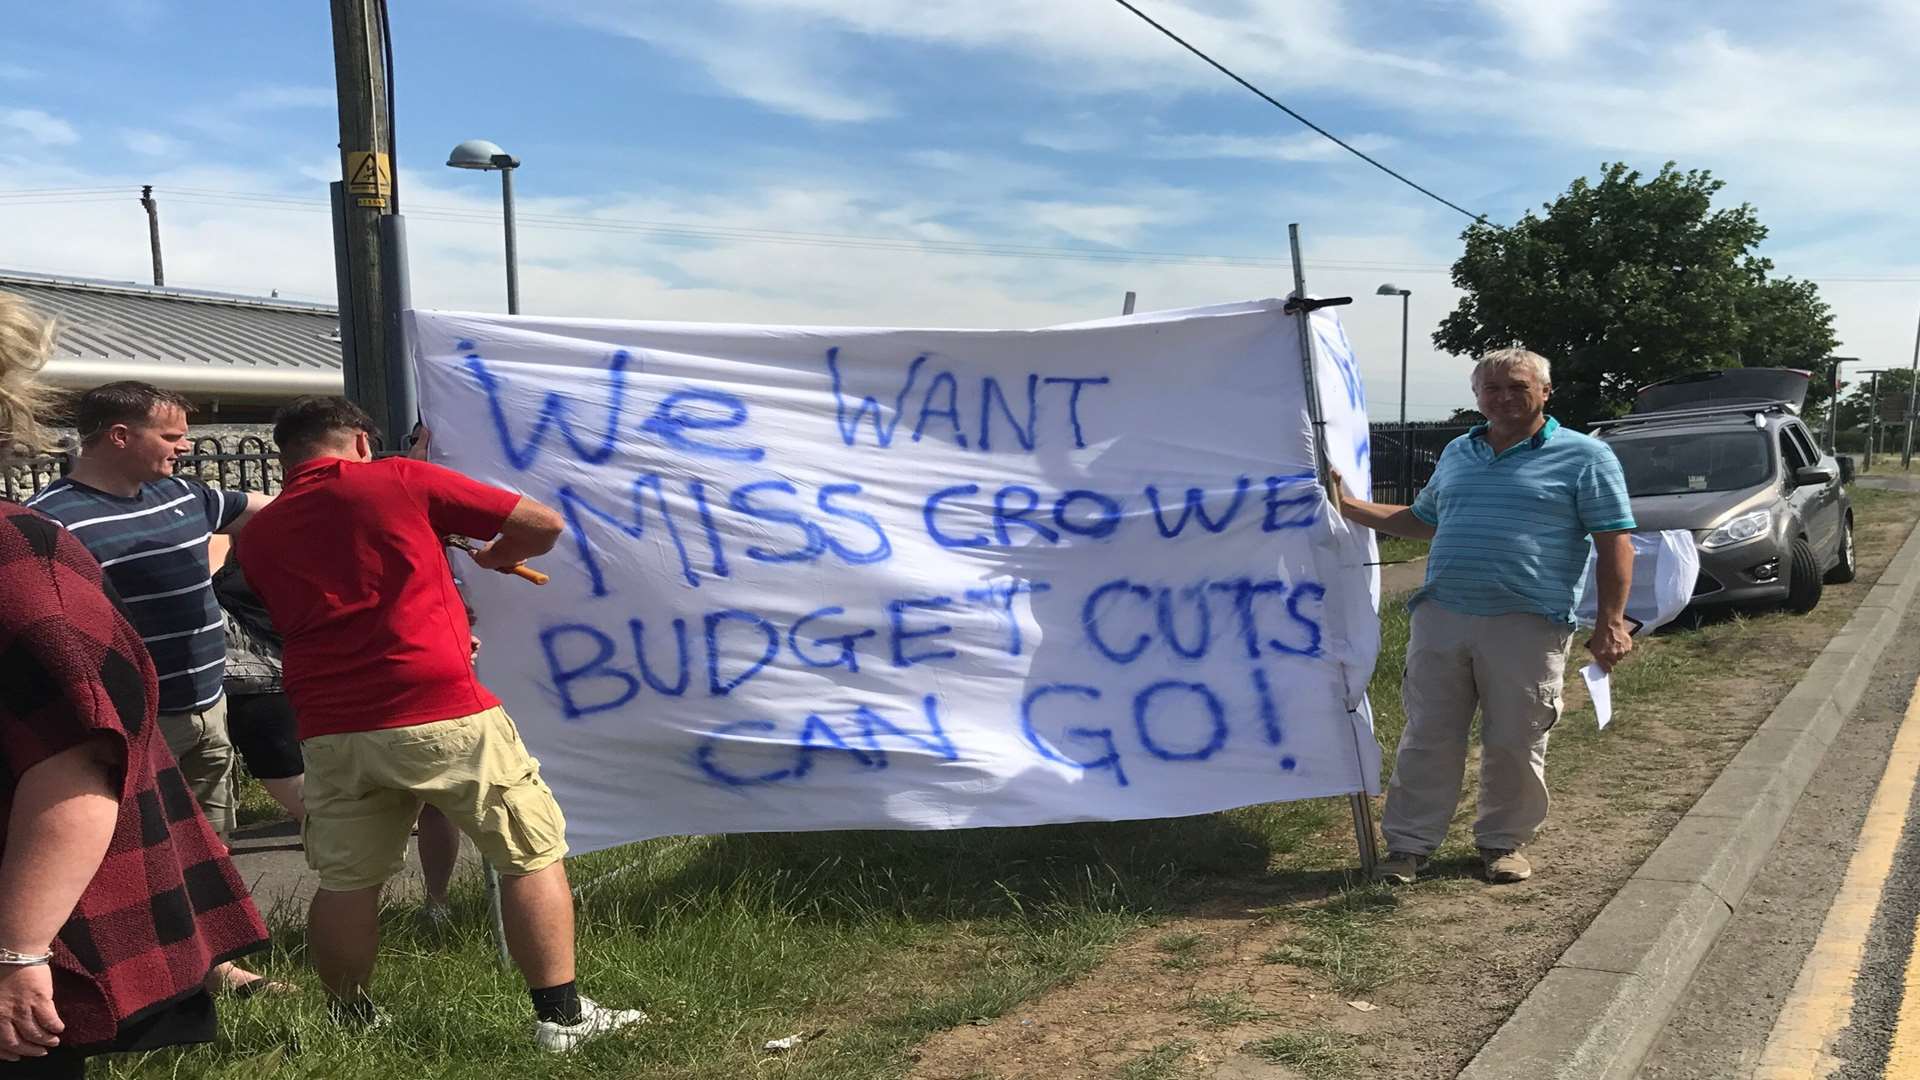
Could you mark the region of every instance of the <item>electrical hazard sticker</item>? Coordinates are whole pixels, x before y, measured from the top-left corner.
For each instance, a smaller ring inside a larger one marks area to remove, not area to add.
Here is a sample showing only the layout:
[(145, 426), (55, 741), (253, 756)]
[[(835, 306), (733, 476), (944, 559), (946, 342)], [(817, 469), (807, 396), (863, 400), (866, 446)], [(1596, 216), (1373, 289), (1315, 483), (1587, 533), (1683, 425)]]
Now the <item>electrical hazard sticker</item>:
[(384, 152), (368, 151), (348, 151), (345, 156), (347, 190), (352, 194), (384, 197), (390, 193), (391, 179), (390, 156)]

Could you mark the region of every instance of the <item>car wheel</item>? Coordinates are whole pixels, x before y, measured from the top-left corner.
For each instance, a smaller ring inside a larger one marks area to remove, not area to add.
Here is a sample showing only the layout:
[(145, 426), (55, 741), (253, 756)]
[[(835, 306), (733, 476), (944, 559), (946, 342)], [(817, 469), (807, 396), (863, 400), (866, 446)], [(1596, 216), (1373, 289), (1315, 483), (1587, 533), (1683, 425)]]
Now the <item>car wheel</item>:
[(1822, 576), (1811, 546), (1803, 539), (1793, 539), (1791, 546), (1791, 565), (1788, 592), (1784, 607), (1797, 614), (1804, 614), (1813, 610), (1819, 602), (1823, 589)]
[(1826, 573), (1825, 582), (1831, 584), (1841, 584), (1854, 581), (1857, 571), (1857, 565), (1855, 553), (1853, 522), (1850, 513), (1844, 521), (1838, 561), (1834, 567)]

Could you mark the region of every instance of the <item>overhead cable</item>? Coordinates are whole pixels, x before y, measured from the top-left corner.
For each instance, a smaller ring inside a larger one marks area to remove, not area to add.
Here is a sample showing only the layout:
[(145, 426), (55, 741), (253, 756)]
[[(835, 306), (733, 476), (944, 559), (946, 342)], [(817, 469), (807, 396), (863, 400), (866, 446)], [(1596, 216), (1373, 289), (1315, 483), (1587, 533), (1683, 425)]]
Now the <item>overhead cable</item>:
[(1426, 196), (1480, 223), (1488, 224), (1486, 216), (1468, 210), (1417, 183), (1315, 123), (1262, 90), (1142, 11), (1128, 0), (1114, 0), (1121, 6), (1246, 89), (1280, 110), (1293, 119), (1384, 173)]

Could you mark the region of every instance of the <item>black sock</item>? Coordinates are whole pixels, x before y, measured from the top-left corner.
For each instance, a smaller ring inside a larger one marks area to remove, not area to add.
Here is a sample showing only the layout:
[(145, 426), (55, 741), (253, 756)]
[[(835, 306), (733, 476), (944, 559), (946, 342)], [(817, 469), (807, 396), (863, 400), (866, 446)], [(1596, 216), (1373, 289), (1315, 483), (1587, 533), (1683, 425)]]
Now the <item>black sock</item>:
[(528, 988), (537, 1019), (541, 1021), (569, 1025), (579, 1023), (582, 1017), (581, 1001), (575, 981), (571, 980), (565, 983), (545, 988)]
[(377, 1012), (371, 999), (364, 995), (358, 995), (349, 1001), (331, 997), (328, 1002), (329, 1014), (334, 1023), (342, 1026), (359, 1027), (373, 1023), (377, 1017)]

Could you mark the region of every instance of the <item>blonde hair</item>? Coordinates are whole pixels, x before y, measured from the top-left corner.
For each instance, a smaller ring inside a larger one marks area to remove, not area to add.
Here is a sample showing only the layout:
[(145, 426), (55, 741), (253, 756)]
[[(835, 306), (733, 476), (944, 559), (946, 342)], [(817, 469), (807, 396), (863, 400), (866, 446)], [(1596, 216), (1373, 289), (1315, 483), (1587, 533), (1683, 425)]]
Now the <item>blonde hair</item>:
[(1537, 378), (1543, 387), (1551, 386), (1550, 362), (1544, 357), (1527, 349), (1518, 347), (1497, 350), (1484, 354), (1472, 371), (1470, 384), (1477, 389), (1486, 373), (1514, 368), (1524, 368)]
[(0, 457), (13, 452), (42, 453), (59, 445), (41, 425), (40, 419), (55, 399), (55, 393), (35, 379), (52, 350), (57, 332), (54, 322), (38, 313), (17, 295), (0, 291)]

